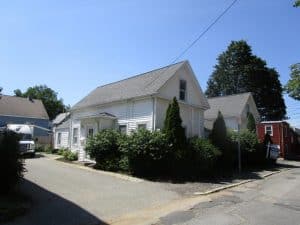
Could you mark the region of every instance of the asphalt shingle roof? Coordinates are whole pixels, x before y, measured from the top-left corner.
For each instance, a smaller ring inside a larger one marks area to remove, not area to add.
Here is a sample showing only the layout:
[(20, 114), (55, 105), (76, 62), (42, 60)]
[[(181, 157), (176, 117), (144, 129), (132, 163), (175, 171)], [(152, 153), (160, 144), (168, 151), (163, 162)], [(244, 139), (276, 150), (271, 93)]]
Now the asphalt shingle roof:
[(138, 75), (119, 81), (98, 87), (72, 107), (72, 110), (86, 107), (90, 106), (99, 105), (111, 102), (123, 100), (155, 94), (176, 72), (187, 61), (183, 61), (178, 63), (154, 70)]
[(218, 113), (220, 110), (224, 118), (225, 117), (231, 117), (240, 116), (251, 94), (252, 93), (248, 92), (247, 93), (225, 96), (210, 98), (208, 98), (208, 102), (210, 106), (210, 109), (206, 110), (204, 114), (205, 119), (212, 119), (217, 118)]
[(44, 106), (41, 100), (24, 98), (20, 97), (4, 95), (0, 97), (0, 115), (12, 116), (27, 117), (32, 118), (49, 119), (48, 115)]
[(70, 113), (68, 112), (64, 113), (62, 113), (58, 114), (52, 122), (53, 125), (56, 125), (62, 123), (66, 118), (67, 117), (68, 117)]

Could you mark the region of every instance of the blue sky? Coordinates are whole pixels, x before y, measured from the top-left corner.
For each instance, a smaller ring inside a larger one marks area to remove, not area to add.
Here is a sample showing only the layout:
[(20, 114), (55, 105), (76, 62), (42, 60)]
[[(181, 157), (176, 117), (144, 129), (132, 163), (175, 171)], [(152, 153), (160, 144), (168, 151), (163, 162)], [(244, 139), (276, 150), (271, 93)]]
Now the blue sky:
[[(175, 0), (171, 1), (155, 0), (149, 1), (127, 0), (104, 1), (94, 0), (55, 0), (47, 1), (35, 0), (19, 1), (12, 0), (0, 2), (0, 85), (4, 88), (2, 93), (10, 95), (18, 88), (24, 91), (27, 87), (39, 84), (45, 84), (59, 93), (59, 97), (63, 98), (66, 104), (73, 105), (97, 86), (124, 78), (169, 64), (183, 50), (230, 4), (233, 0)], [(244, 39), (251, 45), (254, 53), (267, 61), (268, 66), (276, 68), (280, 75), (281, 82), (285, 84), (289, 77), (289, 65), (300, 61), (300, 31), (299, 27), (300, 15), (300, 8), (293, 8), (293, 0), (239, 0), (229, 12), (191, 49), (179, 60), (188, 59), (192, 66), (203, 90), (216, 62), (217, 56), (226, 49), (231, 40), (237, 40)], [(291, 118), (291, 123), (300, 127), (300, 103), (285, 96), (288, 114)]]

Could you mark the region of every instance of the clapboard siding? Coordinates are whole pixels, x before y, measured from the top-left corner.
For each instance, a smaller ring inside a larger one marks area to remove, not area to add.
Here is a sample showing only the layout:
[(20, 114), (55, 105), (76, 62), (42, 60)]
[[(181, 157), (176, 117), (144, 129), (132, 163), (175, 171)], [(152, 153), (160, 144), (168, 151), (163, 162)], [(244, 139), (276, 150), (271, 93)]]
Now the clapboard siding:
[[(55, 149), (64, 148), (69, 148), (69, 130), (66, 128), (62, 129), (57, 129), (55, 132), (55, 140), (54, 147)], [(60, 132), (61, 134), (61, 144), (58, 144), (58, 136)]]
[[(203, 110), (193, 106), (187, 104), (179, 103), (180, 111), (180, 115), (182, 119), (182, 126), (184, 126), (186, 130), (186, 135), (189, 137), (195, 136), (199, 136), (203, 137), (204, 135), (204, 117), (203, 119), (204, 112)], [(162, 129), (163, 127), (164, 122), (166, 113), (168, 106), (171, 101), (172, 100), (161, 99), (163, 98), (157, 98), (156, 103), (156, 115), (155, 128), (158, 129)]]
[[(144, 98), (146, 99), (128, 101), (117, 103), (99, 107), (88, 108), (81, 110), (74, 111), (71, 116), (71, 125), (72, 129), (70, 138), (71, 142), (71, 148), (79, 153), (79, 160), (83, 160), (87, 157), (84, 149), (85, 141), (81, 140), (87, 136), (87, 131), (86, 127), (94, 127), (94, 131), (97, 133), (99, 125), (99, 130), (106, 129), (118, 129), (118, 125), (126, 125), (128, 134), (137, 129), (138, 124), (142, 123), (147, 125), (147, 129), (152, 130), (153, 104), (153, 98)], [(98, 126), (96, 119), (89, 119), (81, 120), (82, 117), (87, 117), (99, 114), (102, 112), (106, 112), (115, 115), (118, 119), (115, 121), (111, 120), (101, 119)], [(80, 132), (79, 131), (78, 143), (73, 143), (73, 134), (74, 128), (78, 128)]]

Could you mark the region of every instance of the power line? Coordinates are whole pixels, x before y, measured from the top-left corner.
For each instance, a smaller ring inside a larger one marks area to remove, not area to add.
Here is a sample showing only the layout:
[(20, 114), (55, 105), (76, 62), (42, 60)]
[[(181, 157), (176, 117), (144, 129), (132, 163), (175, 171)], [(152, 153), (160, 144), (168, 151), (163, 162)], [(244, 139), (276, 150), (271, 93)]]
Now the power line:
[(218, 17), (199, 35), (193, 42), (189, 44), (187, 48), (182, 51), (171, 63), (172, 64), (176, 62), (179, 59), (191, 48), (208, 32), (225, 14), (229, 11), (238, 0), (234, 0)]
[[(190, 49), (208, 32), (225, 14), (229, 11), (238, 0), (234, 0), (213, 22), (201, 33), (200, 34), (192, 43), (188, 45), (188, 47), (181, 52), (169, 65), (171, 65), (175, 63), (179, 59)], [(157, 80), (159, 76), (164, 74), (170, 67), (171, 66), (169, 66), (159, 74), (157, 78), (150, 82), (149, 84), (151, 84)]]

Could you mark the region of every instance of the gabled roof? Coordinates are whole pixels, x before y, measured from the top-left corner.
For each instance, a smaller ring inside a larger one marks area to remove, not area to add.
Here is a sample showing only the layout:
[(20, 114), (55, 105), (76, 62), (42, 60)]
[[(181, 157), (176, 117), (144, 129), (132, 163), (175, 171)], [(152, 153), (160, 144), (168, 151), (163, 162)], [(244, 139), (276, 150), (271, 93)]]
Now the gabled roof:
[(244, 108), (245, 107), (248, 100), (248, 99), (253, 95), (249, 92), (240, 94), (216, 97), (212, 98), (208, 98), (208, 102), (210, 106), (210, 109), (209, 109), (204, 112), (204, 116), (206, 120), (209, 120), (217, 118), (217, 117), (219, 110), (222, 114), (224, 118), (229, 117), (238, 117), (241, 115)]
[(0, 97), (0, 115), (10, 116), (23, 117), (33, 118), (44, 119), (49, 119), (48, 115), (44, 106), (41, 100), (25, 98), (13, 96), (8, 96), (4, 95)]
[(164, 67), (154, 70), (138, 75), (119, 81), (98, 87), (94, 90), (72, 107), (72, 110), (78, 109), (91, 106), (99, 105), (112, 102), (151, 95), (156, 94), (161, 87), (175, 74), (178, 69), (186, 63), (188, 63), (186, 60), (181, 62)]
[(57, 125), (56, 130), (61, 129), (70, 128), (70, 117), (69, 117), (65, 119), (61, 124)]
[(68, 117), (70, 113), (68, 112), (64, 113), (62, 113), (58, 114), (52, 122), (53, 125), (57, 125), (61, 123)]

